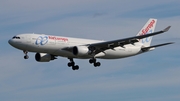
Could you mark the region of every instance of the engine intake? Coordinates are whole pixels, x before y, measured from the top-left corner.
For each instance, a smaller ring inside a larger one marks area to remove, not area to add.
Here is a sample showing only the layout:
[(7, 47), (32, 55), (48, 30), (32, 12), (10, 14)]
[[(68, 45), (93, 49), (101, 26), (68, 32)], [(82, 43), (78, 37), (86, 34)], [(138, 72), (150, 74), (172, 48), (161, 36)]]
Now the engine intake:
[(36, 53), (35, 57), (36, 61), (41, 62), (49, 62), (50, 60), (54, 60), (55, 59), (54, 56), (51, 55), (46, 53)]
[(74, 47), (73, 48), (73, 54), (77, 56), (81, 56), (88, 55), (89, 51), (88, 47), (86, 46), (76, 46)]

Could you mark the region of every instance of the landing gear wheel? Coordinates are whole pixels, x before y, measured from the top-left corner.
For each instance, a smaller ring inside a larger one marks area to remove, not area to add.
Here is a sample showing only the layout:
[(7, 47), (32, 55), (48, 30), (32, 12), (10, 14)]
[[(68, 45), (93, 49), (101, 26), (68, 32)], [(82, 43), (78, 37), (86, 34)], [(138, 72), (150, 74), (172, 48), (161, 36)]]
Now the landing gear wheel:
[(95, 64), (94, 62), (94, 67), (98, 67), (102, 64), (100, 62), (96, 62)]
[(73, 65), (72, 70), (76, 70), (75, 65), (74, 67)]
[(96, 62), (96, 58), (91, 58), (89, 61), (90, 65), (91, 64), (93, 63), (94, 67), (97, 67), (101, 65), (101, 63), (100, 62)]
[(92, 58), (94, 59), (90, 59), (89, 62), (90, 64), (95, 63), (96, 63), (96, 59)]
[(99, 66), (102, 64), (99, 62), (96, 63), (98, 67)]
[(24, 59), (28, 59), (30, 57), (26, 54), (28, 54), (28, 51), (25, 51), (24, 49), (23, 53), (25, 54)]
[(24, 59), (28, 59), (29, 57), (30, 56), (26, 55), (25, 54)]
[(68, 67), (71, 67), (72, 66), (70, 61), (68, 64)]
[(75, 63), (73, 62), (69, 62), (68, 65), (68, 67), (71, 67), (75, 65)]
[(90, 64), (94, 63), (93, 59), (90, 59), (89, 62)]
[(72, 70), (78, 70), (79, 68), (79, 66), (77, 65), (75, 66), (74, 67), (73, 65)]
[(77, 66), (76, 64), (75, 69), (78, 70), (79, 68), (78, 64)]
[(72, 70), (78, 70), (79, 68), (79, 66), (74, 64), (76, 63), (73, 61), (73, 58), (67, 58), (71, 61), (67, 64), (69, 66), (67, 67), (72, 67)]

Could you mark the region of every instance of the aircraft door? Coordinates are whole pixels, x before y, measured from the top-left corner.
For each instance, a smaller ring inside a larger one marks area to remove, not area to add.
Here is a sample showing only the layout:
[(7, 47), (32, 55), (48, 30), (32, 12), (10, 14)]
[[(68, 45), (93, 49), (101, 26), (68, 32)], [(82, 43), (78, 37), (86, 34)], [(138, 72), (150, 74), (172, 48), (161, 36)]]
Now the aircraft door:
[(27, 43), (31, 43), (31, 38), (28, 34), (26, 37), (26, 41)]

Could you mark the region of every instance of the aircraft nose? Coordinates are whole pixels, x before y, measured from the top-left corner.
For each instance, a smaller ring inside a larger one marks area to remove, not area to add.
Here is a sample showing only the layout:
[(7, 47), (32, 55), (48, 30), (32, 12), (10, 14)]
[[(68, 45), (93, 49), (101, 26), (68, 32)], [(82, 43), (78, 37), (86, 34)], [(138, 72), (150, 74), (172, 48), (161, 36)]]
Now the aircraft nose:
[(12, 39), (11, 39), (7, 42), (11, 45), (13, 44), (13, 43)]

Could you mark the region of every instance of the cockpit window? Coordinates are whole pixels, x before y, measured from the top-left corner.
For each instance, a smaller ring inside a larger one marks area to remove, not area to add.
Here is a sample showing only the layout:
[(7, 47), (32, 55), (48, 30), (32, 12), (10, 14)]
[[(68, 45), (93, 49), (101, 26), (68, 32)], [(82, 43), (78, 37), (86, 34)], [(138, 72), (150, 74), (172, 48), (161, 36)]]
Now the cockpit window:
[(15, 39), (16, 36), (15, 36), (11, 39)]
[(20, 39), (20, 37), (16, 36), (15, 36), (11, 39)]

